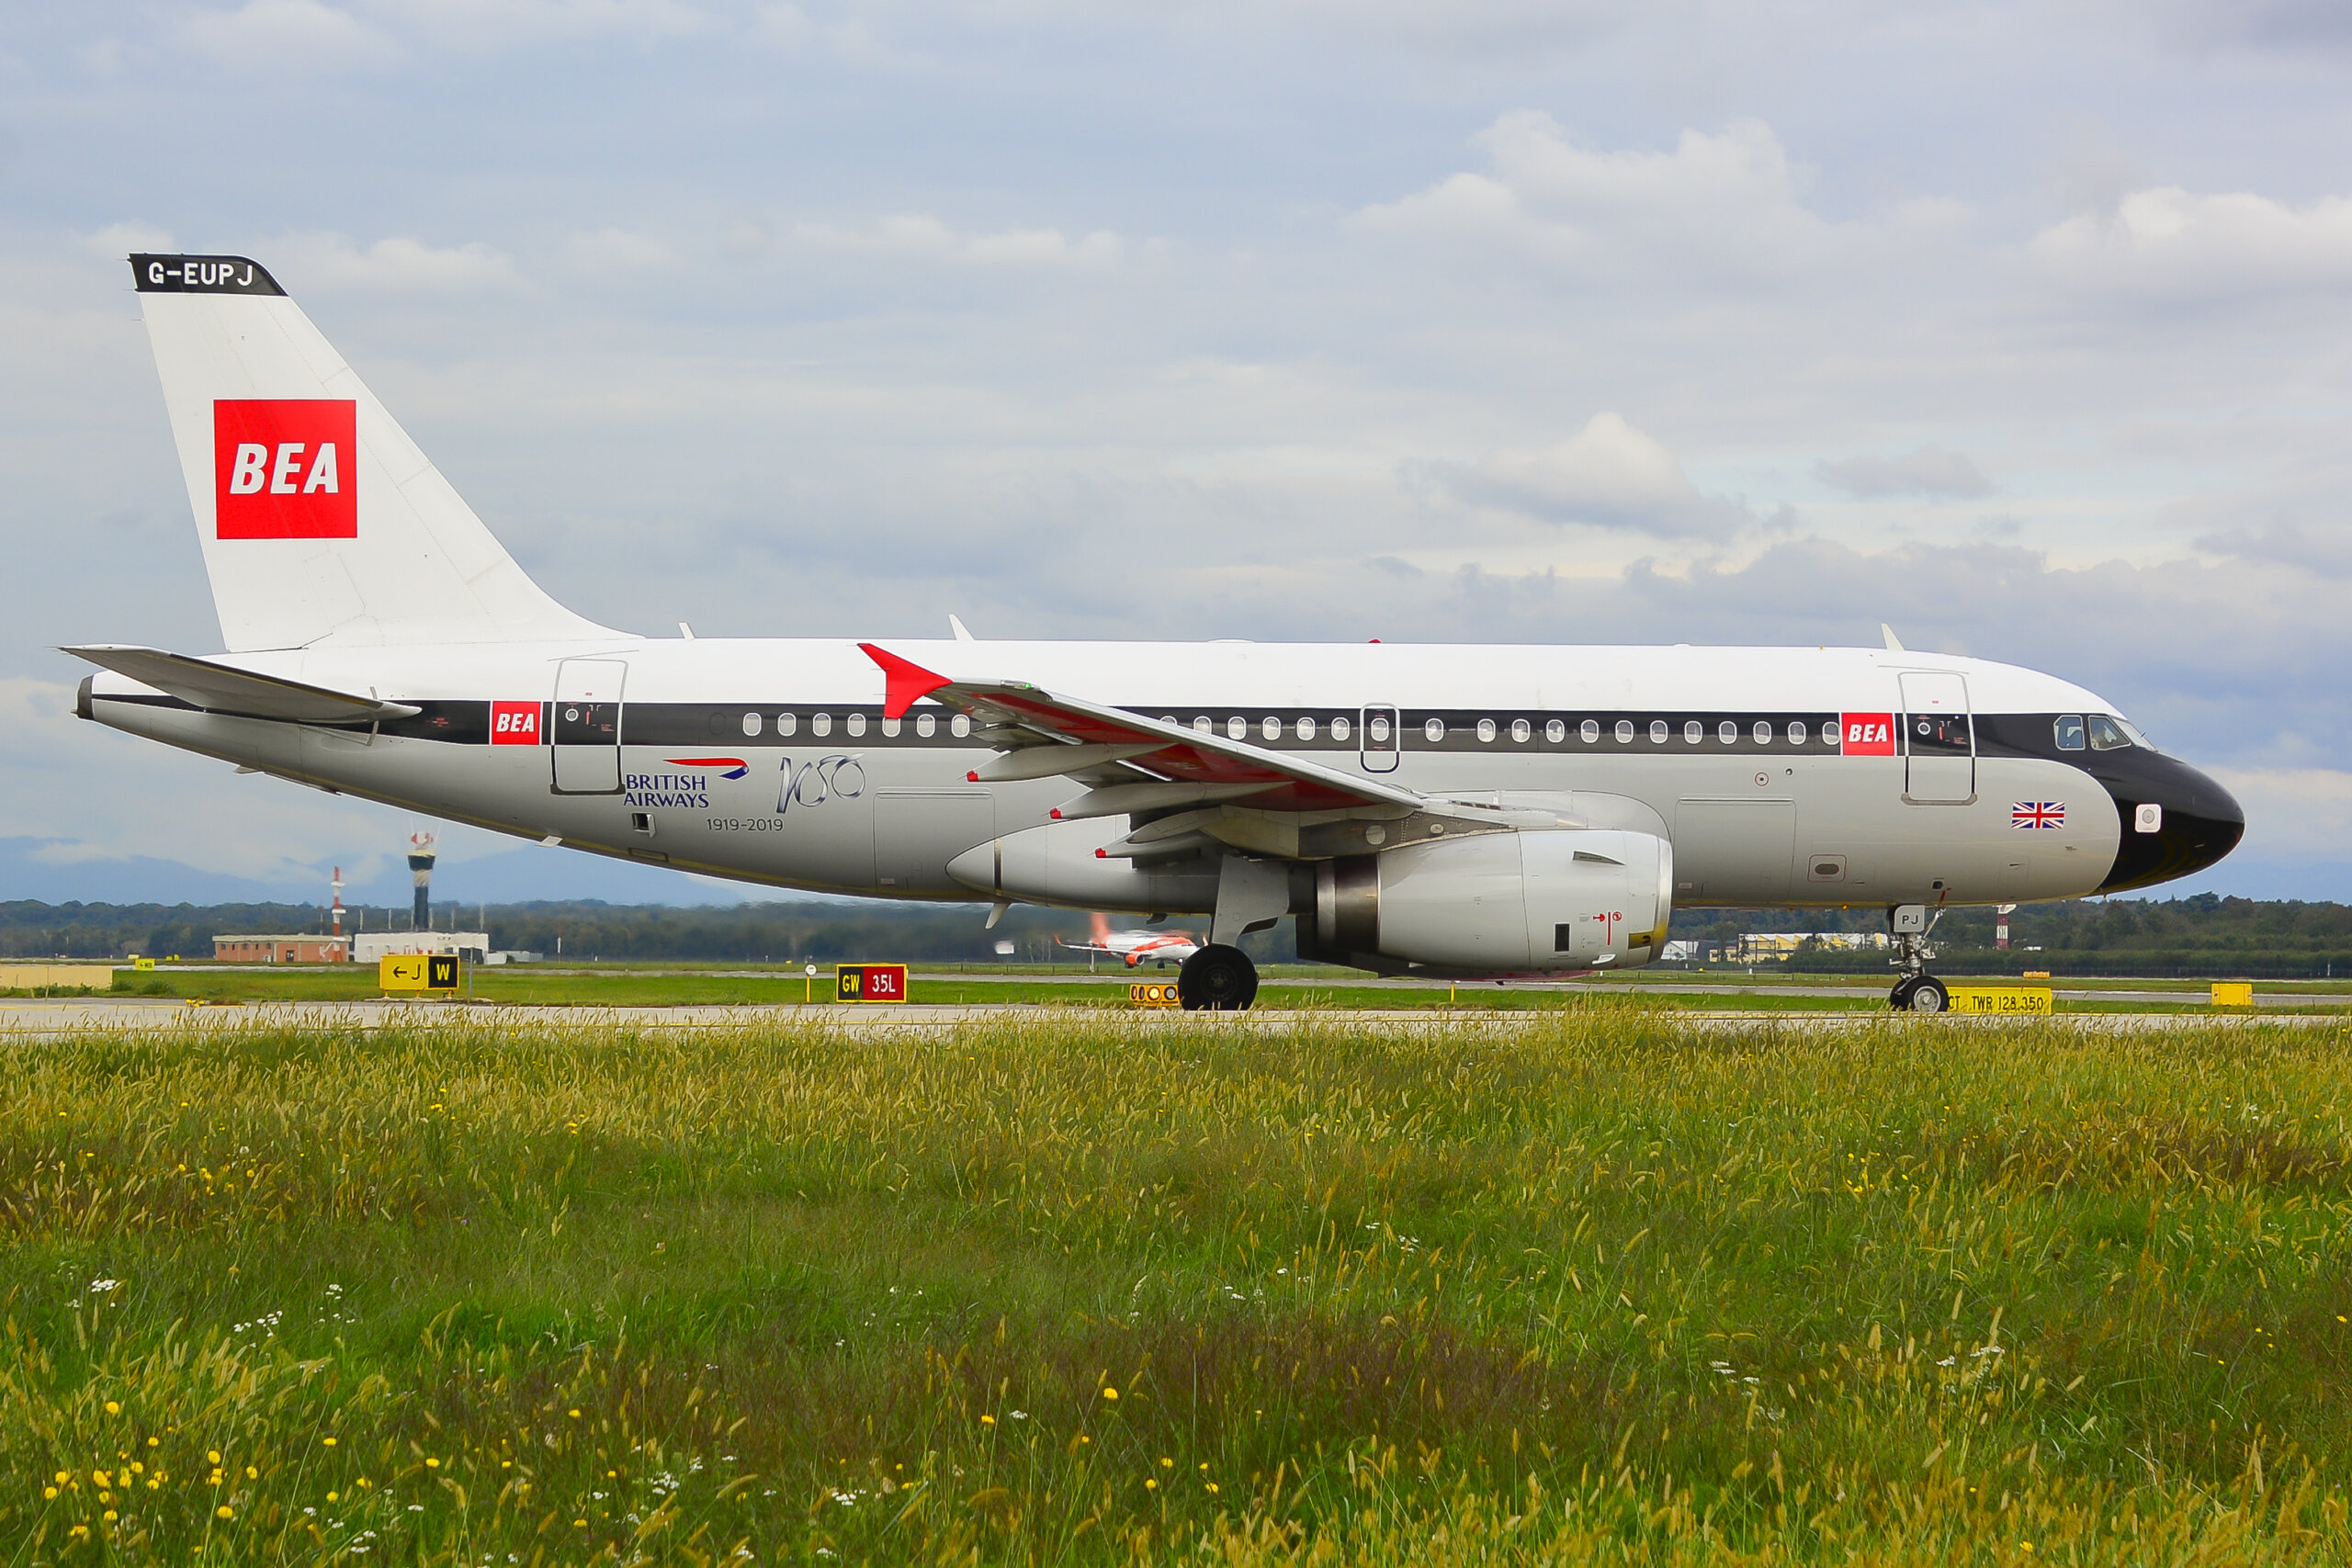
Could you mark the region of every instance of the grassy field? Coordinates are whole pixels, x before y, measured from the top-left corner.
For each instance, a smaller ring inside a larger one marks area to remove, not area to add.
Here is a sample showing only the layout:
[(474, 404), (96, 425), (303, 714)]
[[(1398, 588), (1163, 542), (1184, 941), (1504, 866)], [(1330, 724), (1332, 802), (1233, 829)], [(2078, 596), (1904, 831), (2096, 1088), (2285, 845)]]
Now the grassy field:
[(88, 1037), (17, 1046), (0, 1121), (0, 1562), (2340, 1562), (2352, 1553), (2344, 1488), (2352, 1458), (2352, 1033), (2225, 1029), (2126, 1040), (2041, 1026), (1690, 1033), (1666, 1015), (1604, 1005), (1405, 1030), (1229, 1031), (1089, 1017), (906, 1036), (797, 1028), (671, 1038), (554, 1029)]

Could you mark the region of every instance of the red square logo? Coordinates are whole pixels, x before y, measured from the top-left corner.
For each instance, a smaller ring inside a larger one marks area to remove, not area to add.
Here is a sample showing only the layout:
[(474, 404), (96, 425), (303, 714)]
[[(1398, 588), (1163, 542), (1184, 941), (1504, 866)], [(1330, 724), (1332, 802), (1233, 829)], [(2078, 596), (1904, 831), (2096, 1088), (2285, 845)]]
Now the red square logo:
[(351, 538), (356, 537), (356, 403), (351, 400), (220, 400), (215, 401), (216, 537), (222, 539)]
[(1841, 749), (1848, 756), (1894, 756), (1895, 752), (1893, 715), (1889, 713), (1863, 714), (1848, 713), (1841, 716)]
[(491, 743), (494, 745), (537, 745), (541, 743), (540, 722), (542, 705), (535, 701), (493, 701), (491, 705)]

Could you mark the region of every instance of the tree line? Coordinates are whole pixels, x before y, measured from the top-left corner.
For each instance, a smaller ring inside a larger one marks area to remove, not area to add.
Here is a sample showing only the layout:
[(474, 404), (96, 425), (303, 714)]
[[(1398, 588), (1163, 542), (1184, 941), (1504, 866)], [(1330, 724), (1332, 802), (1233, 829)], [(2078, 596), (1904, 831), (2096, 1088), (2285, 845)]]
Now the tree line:
[[(1057, 957), (1054, 938), (1080, 939), (1090, 923), (1083, 912), (1014, 907), (992, 931), (985, 926), (986, 906), (782, 901), (706, 907), (628, 906), (589, 900), (497, 905), (437, 913), (470, 930), (486, 921), (492, 946), (583, 959), (829, 963), (860, 959), (945, 963), (1036, 962)], [(1959, 908), (1945, 913), (1933, 934), (1942, 974), (1999, 974), (2047, 968), (2054, 974), (2314, 976), (2352, 973), (2352, 905), (2256, 900), (2201, 894), (2166, 899), (2119, 898), (2020, 906), (2010, 918), (2010, 949), (1996, 950), (1994, 910)], [(119, 958), (130, 953), (209, 957), (215, 933), (325, 931), (328, 913), (318, 906), (288, 904), (165, 905), (0, 901), (0, 956)], [(1677, 910), (1670, 935), (1721, 950), (1745, 932), (1884, 931), (1883, 910)], [(1886, 968), (1883, 953), (1809, 947), (1786, 961), (1791, 969), (1871, 973)], [(1295, 953), (1289, 921), (1245, 944), (1261, 962), (1284, 962)], [(406, 926), (406, 908), (349, 908), (345, 931)], [(1205, 917), (1174, 917), (1167, 924), (1205, 935)]]

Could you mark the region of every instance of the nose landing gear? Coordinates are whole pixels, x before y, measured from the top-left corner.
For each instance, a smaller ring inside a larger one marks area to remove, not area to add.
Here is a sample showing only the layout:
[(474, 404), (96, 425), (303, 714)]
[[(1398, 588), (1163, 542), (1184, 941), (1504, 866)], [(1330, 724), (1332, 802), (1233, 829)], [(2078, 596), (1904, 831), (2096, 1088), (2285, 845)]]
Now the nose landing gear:
[(1890, 993), (1889, 1005), (1893, 1010), (1939, 1014), (1950, 1009), (1950, 993), (1942, 981), (1927, 973), (1927, 964), (1933, 954), (1927, 937), (1942, 912), (1940, 908), (1930, 911), (1925, 905), (1898, 906), (1888, 909), (1895, 954), (1892, 962), (1903, 973)]

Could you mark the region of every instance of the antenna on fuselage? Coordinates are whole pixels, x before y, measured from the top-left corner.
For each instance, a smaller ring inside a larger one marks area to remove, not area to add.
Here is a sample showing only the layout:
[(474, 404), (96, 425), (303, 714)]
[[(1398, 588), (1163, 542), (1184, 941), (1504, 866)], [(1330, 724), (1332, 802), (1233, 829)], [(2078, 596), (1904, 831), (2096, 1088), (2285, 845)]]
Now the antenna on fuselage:
[(968, 643), (977, 640), (956, 614), (950, 613), (947, 616), (955, 640)]
[(1907, 651), (1887, 623), (1881, 623), (1881, 629), (1886, 649), (1890, 651), (1900, 652)]

